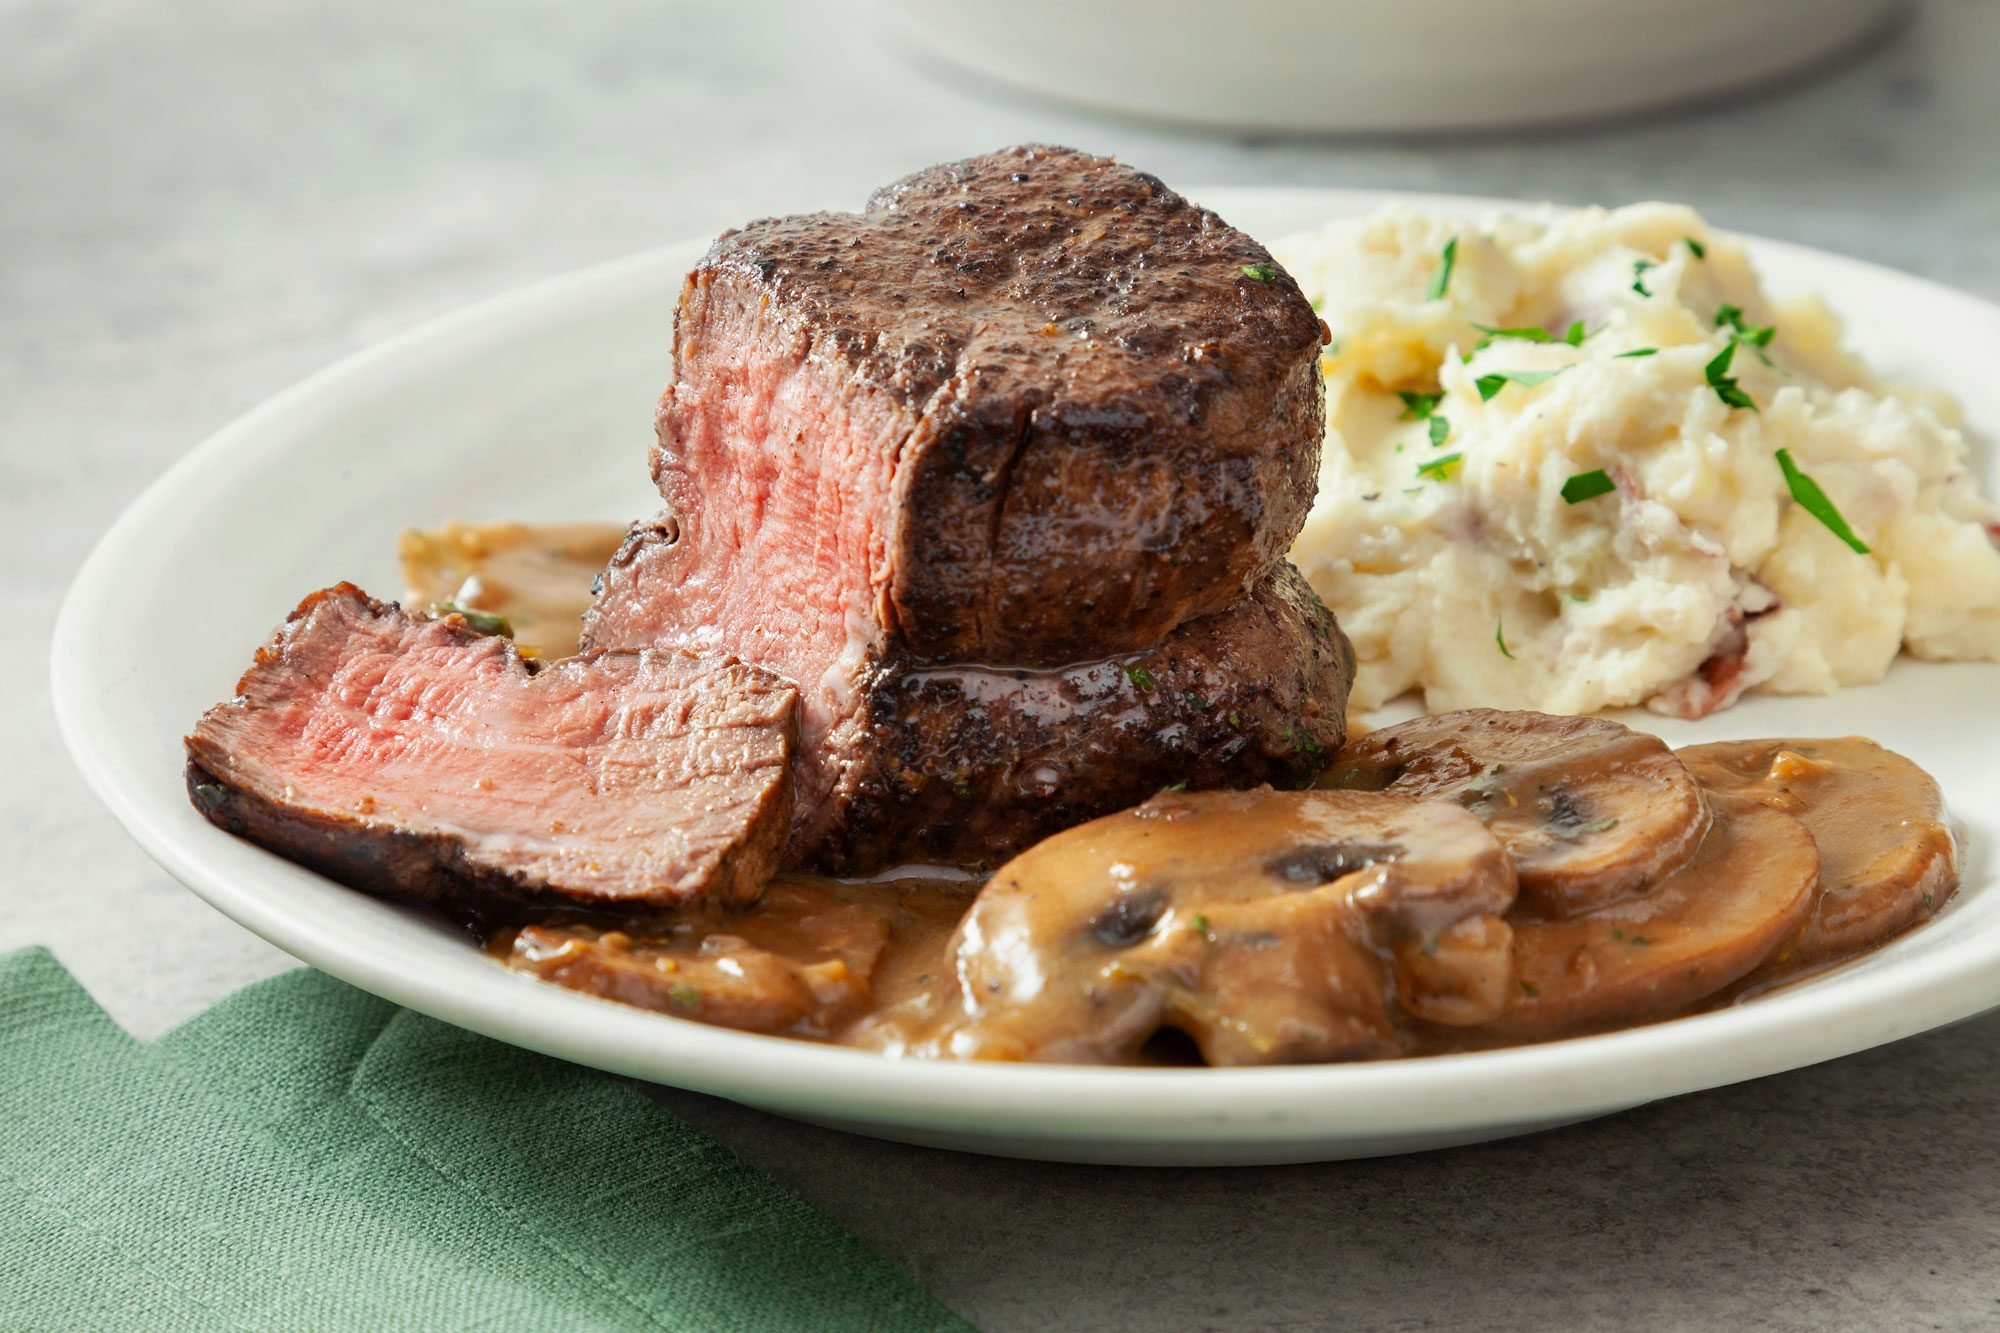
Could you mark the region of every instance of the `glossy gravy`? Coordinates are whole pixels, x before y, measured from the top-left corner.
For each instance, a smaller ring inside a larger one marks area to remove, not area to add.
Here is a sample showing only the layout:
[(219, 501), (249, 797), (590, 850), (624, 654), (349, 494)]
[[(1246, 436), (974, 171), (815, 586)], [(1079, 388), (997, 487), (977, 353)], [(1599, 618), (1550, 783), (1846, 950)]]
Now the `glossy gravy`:
[[(1876, 947), (1938, 912), (1958, 884), (1959, 850), (1935, 782), (1916, 765), (1863, 739), (1730, 741), (1669, 753), (1655, 740), (1597, 720), (1474, 712), (1420, 720), (1352, 741), (1314, 792), (1173, 792), (1041, 842), (986, 883), (932, 866), (859, 882), (786, 874), (748, 911), (614, 920), (575, 911), (479, 931), (497, 960), (550, 983), (682, 1018), (909, 1057), (1224, 1065), (1379, 1058), (1482, 1049), (1654, 1022), (1754, 997)], [(619, 534), (607, 526), (460, 525), (403, 541), (410, 586), (507, 615), (547, 658), (572, 653), (588, 580)]]

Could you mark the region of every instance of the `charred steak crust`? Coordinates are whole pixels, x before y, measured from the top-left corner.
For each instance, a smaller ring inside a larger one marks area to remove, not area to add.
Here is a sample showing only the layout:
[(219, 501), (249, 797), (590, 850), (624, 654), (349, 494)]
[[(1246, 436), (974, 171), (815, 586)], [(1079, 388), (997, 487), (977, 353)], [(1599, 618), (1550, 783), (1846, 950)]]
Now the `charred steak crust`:
[(1144, 173), (1069, 148), (1022, 146), (921, 171), (875, 194), (866, 211), (763, 220), (724, 234), (688, 279), (676, 319), (676, 380), (662, 400), (653, 473), (695, 541), (724, 540), (697, 521), (719, 415), (742, 410), (742, 361), (766, 356), (821, 375), (851, 440), (814, 440), (816, 421), (787, 418), (783, 390), (765, 422), (789, 447), (837, 451), (804, 467), (839, 468), (845, 451), (892, 451), (885, 494), (845, 494), (845, 504), (882, 507), (870, 561), (879, 618), (894, 641), (919, 659), (1053, 665), (1150, 647), (1183, 621), (1231, 607), (1287, 549), (1303, 523), (1314, 488), (1324, 418), (1317, 361), (1325, 330), (1299, 289), (1262, 246)]
[[(194, 807), (214, 825), (365, 892), (491, 914), (511, 906), (618, 909), (741, 903), (757, 897), (776, 869), (790, 821), (797, 726), (797, 692), (789, 683), (734, 660), (702, 660), (675, 650), (588, 653), (538, 670), (505, 640), (477, 633), (461, 617), (416, 618), (345, 583), (309, 595), (257, 653), (232, 699), (209, 710), (186, 739), (186, 782)], [(455, 800), (494, 825), (482, 830), (453, 821)], [(386, 744), (381, 731), (398, 727), (421, 738), (417, 745)], [(553, 814), (575, 818), (585, 827), (532, 829)], [(593, 845), (590, 819), (604, 820), (604, 841)], [(518, 772), (508, 762), (516, 748), (532, 756)], [(581, 843), (558, 844), (559, 833), (584, 835)]]
[(1185, 624), (1152, 650), (1054, 670), (927, 666), (903, 657), (878, 666), (864, 684), (866, 743), (850, 750), (863, 756), (859, 777), (821, 813), (809, 860), (837, 873), (862, 873), (908, 858), (989, 868), (1057, 830), (1133, 805), (1176, 783), (1192, 788), (1311, 785), (1345, 741), (1345, 703), (1355, 670), (1353, 649), (1333, 618), (1292, 565), (1280, 564), (1237, 607)]

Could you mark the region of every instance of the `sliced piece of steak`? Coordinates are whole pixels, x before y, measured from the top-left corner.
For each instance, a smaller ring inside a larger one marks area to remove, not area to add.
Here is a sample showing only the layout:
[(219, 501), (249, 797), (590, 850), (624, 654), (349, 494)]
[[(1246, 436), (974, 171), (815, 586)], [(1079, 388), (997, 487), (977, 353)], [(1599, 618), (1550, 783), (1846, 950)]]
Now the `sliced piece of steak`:
[(763, 220), (724, 234), (686, 280), (675, 322), (675, 376), (660, 404), (654, 470), (686, 551), (662, 612), (696, 644), (705, 625), (723, 642), (754, 621), (762, 638), (804, 639), (825, 663), (887, 643), (929, 660), (1055, 665), (1153, 646), (1177, 624), (1233, 606), (1291, 544), (1312, 498), (1322, 431), (1319, 318), (1263, 247), (1141, 172), (1067, 148), (1019, 147), (922, 171), (876, 194), (865, 211)]
[(259, 652), (232, 699), (208, 711), (186, 740), (193, 803), (212, 823), (357, 888), (403, 898), (476, 902), (492, 898), (626, 908), (743, 901), (756, 897), (774, 870), (790, 815), (798, 694), (788, 682), (732, 660), (703, 660), (674, 650), (586, 654), (534, 672), (505, 638), (479, 635), (458, 616), (423, 619), (344, 584), (308, 596)]
[[(1280, 563), (1234, 608), (1184, 624), (1151, 649), (1058, 668), (937, 665), (880, 646), (828, 662), (811, 640), (785, 638), (754, 617), (705, 625), (699, 639), (712, 650), (741, 653), (803, 682), (799, 788), (787, 863), (854, 873), (913, 858), (968, 866), (997, 864), (1044, 835), (1143, 800), (1164, 786), (1297, 786), (1318, 774), (1344, 740), (1346, 699), (1354, 674), (1353, 651), (1332, 617), (1289, 563)], [(673, 598), (656, 595), (680, 579), (680, 551), (668, 524), (642, 525), (606, 574), (591, 630), (601, 644), (635, 646), (687, 637)]]

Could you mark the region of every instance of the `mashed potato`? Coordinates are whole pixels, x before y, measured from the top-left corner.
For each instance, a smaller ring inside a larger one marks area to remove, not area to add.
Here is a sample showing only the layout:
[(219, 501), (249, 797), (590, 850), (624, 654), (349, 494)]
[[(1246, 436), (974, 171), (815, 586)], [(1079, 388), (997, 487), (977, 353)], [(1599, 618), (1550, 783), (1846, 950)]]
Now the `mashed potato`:
[(1935, 659), (2000, 659), (2000, 564), (1995, 511), (1980, 495), (1948, 402), (1885, 388), (1842, 348), (1839, 324), (1816, 300), (1774, 308), (1740, 246), (1684, 207), (1652, 205), (1477, 224), (1444, 217), (1389, 215), (1291, 238), (1274, 249), (1327, 319), (1328, 434), (1317, 503), (1292, 555), (1352, 637), (1361, 662), (1353, 704), (1363, 709), (1415, 690), (1433, 711), (1479, 705), (1580, 713), (1639, 703), (1692, 717), (1729, 705), (1747, 688), (1813, 695), (1881, 678), (1900, 649)]

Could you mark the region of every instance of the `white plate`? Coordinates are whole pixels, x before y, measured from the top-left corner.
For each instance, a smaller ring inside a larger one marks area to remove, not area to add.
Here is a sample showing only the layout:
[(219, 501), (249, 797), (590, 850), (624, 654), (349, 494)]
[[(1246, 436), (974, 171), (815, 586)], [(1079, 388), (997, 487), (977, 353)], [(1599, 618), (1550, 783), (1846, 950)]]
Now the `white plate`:
[[(398, 528), (456, 517), (623, 518), (653, 507), (645, 462), (654, 399), (668, 369), (670, 320), (683, 273), (703, 247), (691, 242), (552, 281), (445, 318), (354, 357), (287, 391), (195, 449), (130, 507), (82, 568), (58, 622), (52, 665), (56, 714), (85, 777), (157, 862), (225, 913), (305, 961), (407, 1007), (549, 1054), (884, 1137), (1005, 1154), (1088, 1161), (1197, 1164), (1317, 1160), (1408, 1151), (1517, 1134), (1844, 1055), (2000, 1005), (2000, 897), (1990, 853), (2000, 822), (2000, 787), (1988, 720), (2000, 667), (1899, 664), (1886, 683), (1828, 699), (1756, 699), (1696, 727), (1641, 716), (1676, 741), (1773, 734), (1868, 733), (1936, 773), (1971, 834), (1968, 884), (1941, 919), (1838, 973), (1740, 1008), (1596, 1038), (1463, 1056), (1356, 1065), (1235, 1070), (1145, 1070), (913, 1062), (712, 1028), (583, 997), (501, 969), (449, 928), (346, 889), (210, 827), (190, 808), (181, 788), (181, 735), (205, 707), (225, 695), (259, 643), (305, 592), (345, 577), (387, 594), (399, 588), (391, 547)], [(1760, 242), (1754, 253), (1777, 289), (1820, 288), (1851, 318), (1860, 348), (1886, 370), (1924, 376), (1959, 393), (1987, 439), (2000, 432), (2000, 389), (1989, 364), (2000, 339), (2000, 308), (1868, 264)], [(1202, 195), (1230, 219), (1266, 237), (1389, 202), (1377, 193), (1215, 191)], [(1485, 212), (1494, 202), (1405, 197), (1417, 205)]]

